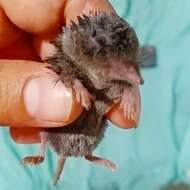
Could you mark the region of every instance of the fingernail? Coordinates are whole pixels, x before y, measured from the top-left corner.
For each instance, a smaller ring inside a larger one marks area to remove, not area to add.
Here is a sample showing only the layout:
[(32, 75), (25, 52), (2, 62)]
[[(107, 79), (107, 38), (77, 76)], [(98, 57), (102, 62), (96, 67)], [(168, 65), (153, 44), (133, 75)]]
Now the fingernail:
[(27, 82), (23, 90), (23, 98), (25, 107), (28, 114), (32, 117), (41, 120), (55, 122), (60, 122), (67, 121), (68, 118), (72, 108), (72, 90), (65, 87), (63, 83), (61, 81), (57, 83), (55, 83), (56, 79), (52, 77), (40, 77), (38, 78), (33, 78), (27, 81)]

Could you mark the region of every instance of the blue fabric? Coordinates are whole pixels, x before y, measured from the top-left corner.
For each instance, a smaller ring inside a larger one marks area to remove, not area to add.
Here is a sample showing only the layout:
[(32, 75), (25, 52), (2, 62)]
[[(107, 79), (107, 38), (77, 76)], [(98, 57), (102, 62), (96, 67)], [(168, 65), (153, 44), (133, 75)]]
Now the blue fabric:
[(171, 0), (156, 0), (152, 1), (148, 0), (111, 0), (112, 3), (116, 9), (119, 15), (128, 20), (135, 29), (139, 37), (141, 44), (148, 44), (155, 45), (157, 49), (157, 67), (149, 69), (145, 69), (142, 71), (145, 81), (145, 85), (141, 88), (142, 100), (142, 114), (139, 128), (135, 130), (122, 130), (111, 125), (106, 132), (104, 140), (95, 152), (96, 154), (114, 161), (120, 167), (114, 174), (97, 166), (92, 165), (82, 159), (71, 159), (67, 161), (62, 178), (57, 187), (53, 187), (51, 181), (55, 166), (56, 160), (56, 156), (50, 150), (43, 165), (37, 167), (24, 168), (18, 161), (25, 155), (35, 154), (38, 150), (37, 145), (18, 145), (11, 140), (6, 130), (2, 128), (0, 136), (1, 141), (0, 146), (0, 190), (25, 190), (45, 190), (62, 189), (73, 190), (77, 189), (86, 190), (158, 190), (162, 187), (170, 183), (182, 182), (186, 183), (190, 183), (190, 87), (189, 83), (190, 65), (190, 19), (189, 15), (190, 7), (190, 0), (177, 1)]

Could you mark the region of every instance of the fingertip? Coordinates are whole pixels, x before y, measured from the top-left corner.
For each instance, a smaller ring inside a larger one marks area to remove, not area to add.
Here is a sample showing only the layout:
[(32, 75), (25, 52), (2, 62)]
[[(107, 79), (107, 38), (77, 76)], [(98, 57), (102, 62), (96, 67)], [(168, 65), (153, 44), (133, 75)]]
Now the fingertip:
[(93, 11), (98, 11), (111, 12), (115, 12), (114, 8), (112, 6), (109, 2), (108, 0), (95, 0), (91, 1), (87, 0), (75, 0), (71, 1), (66, 1), (65, 7), (63, 15), (63, 19), (67, 27), (68, 26), (69, 26), (71, 21), (77, 21), (77, 16), (82, 15), (80, 14), (90, 15), (90, 12)]
[(55, 54), (56, 50), (55, 46), (51, 43), (50, 42), (50, 41), (37, 36), (34, 36), (33, 39), (33, 45), (36, 52), (39, 56), (41, 59), (42, 60), (43, 60), (52, 55)]
[(122, 112), (124, 111), (119, 109), (119, 104), (115, 104), (117, 105), (114, 105), (111, 109), (106, 115), (106, 116), (108, 119), (110, 121), (115, 125), (120, 128), (127, 129), (134, 128), (138, 125), (139, 119), (139, 114), (135, 119), (129, 118), (130, 117), (126, 114), (128, 113)]
[(22, 144), (29, 144), (40, 143), (40, 132), (43, 130), (39, 128), (23, 127), (19, 127), (13, 126), (15, 127), (10, 127), (9, 130), (10, 135), (13, 140), (17, 143)]
[(7, 16), (11, 21), (13, 23), (17, 26), (23, 30), (27, 32), (45, 37), (48, 37), (53, 35), (58, 32), (59, 29), (61, 24), (61, 15), (63, 7), (65, 0), (56, 1), (52, 0), (47, 1), (45, 0), (30, 1), (16, 0), (1, 0), (1, 5)]
[(89, 1), (87, 0), (84, 7), (83, 8), (82, 12), (88, 15), (89, 15), (91, 11), (102, 11), (107, 13), (114, 12), (115, 14), (115, 11), (113, 7), (109, 1), (107, 0), (99, 0)]
[(24, 32), (17, 27), (13, 24), (10, 21), (6, 16), (4, 12), (1, 7), (0, 5), (0, 49), (5, 48), (16, 42), (22, 35)]
[[(30, 60), (39, 61), (40, 59), (39, 57), (34, 50), (32, 42), (31, 35), (26, 33), (22, 33), (22, 36), (14, 43), (2, 49), (1, 48), (0, 55), (0, 59), (8, 59), (17, 60), (15, 59), (24, 60)], [(0, 37), (1, 39), (1, 35)]]
[[(71, 88), (66, 88), (64, 84), (60, 81), (54, 85), (55, 79), (55, 77), (36, 77), (38, 78), (33, 78), (27, 82), (23, 90), (23, 98), (24, 104), (28, 114), (33, 118), (37, 120), (40, 120), (46, 122), (55, 122), (66, 123), (70, 122), (71, 117), (73, 117), (72, 115), (72, 111), (73, 107), (79, 107), (79, 105), (77, 104), (73, 104), (74, 102), (73, 96), (73, 92)], [(75, 113), (75, 117), (79, 117), (80, 111), (79, 109), (79, 113)]]
[(52, 82), (56, 79), (57, 75), (46, 68), (45, 65), (33, 61), (11, 60), (0, 60), (0, 89), (1, 93), (0, 104), (0, 123), (6, 125), (22, 126), (43, 127), (61, 127), (67, 125), (72, 122), (79, 117), (83, 109), (77, 101), (72, 90), (65, 87), (61, 82), (56, 85)]

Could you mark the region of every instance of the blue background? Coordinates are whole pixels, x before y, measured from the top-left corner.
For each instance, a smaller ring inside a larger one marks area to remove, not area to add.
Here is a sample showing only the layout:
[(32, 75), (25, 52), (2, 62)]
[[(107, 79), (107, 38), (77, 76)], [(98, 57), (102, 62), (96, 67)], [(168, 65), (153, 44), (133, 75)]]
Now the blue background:
[(126, 19), (135, 29), (137, 33), (141, 44), (150, 44), (156, 46), (157, 50), (157, 67), (144, 69), (142, 71), (145, 82), (141, 89), (142, 99), (142, 113), (139, 128), (135, 130), (123, 130), (111, 125), (106, 132), (104, 140), (95, 152), (96, 154), (114, 161), (120, 167), (114, 174), (100, 167), (92, 165), (83, 159), (69, 159), (66, 164), (62, 177), (57, 187), (52, 187), (52, 174), (53, 176), (57, 157), (53, 152), (49, 151), (44, 163), (37, 167), (31, 167), (27, 168), (22, 166), (19, 161), (23, 156), (37, 153), (38, 149), (37, 145), (20, 145), (13, 142), (9, 136), (7, 129), (2, 128), (0, 135), (0, 190), (26, 190), (47, 190), (60, 189), (72, 190), (76, 189), (85, 190), (158, 190), (162, 187), (170, 183), (182, 182), (186, 183), (190, 183), (190, 81), (189, 77), (190, 73), (190, 0), (111, 0), (112, 3), (120, 16)]

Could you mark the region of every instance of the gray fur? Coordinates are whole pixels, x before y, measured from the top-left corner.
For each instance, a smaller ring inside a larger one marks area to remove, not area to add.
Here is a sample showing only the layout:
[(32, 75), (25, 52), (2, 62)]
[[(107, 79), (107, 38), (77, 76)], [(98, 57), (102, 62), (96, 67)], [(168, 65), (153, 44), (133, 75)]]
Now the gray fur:
[(104, 131), (105, 131), (106, 123), (105, 119), (104, 119), (96, 113), (95, 112), (95, 107), (93, 106), (89, 112), (85, 111), (82, 114), (76, 121), (66, 127), (54, 129), (48, 129), (47, 132), (47, 137), (50, 144), (57, 153), (59, 155), (66, 157), (72, 156), (76, 157), (91, 154), (103, 137)]
[(121, 60), (127, 67), (132, 65), (139, 72), (137, 61), (139, 46), (138, 40), (134, 31), (127, 22), (115, 14), (96, 13), (88, 17), (83, 14), (83, 17), (78, 17), (78, 23), (72, 23), (69, 28), (63, 28), (63, 31), (54, 42), (57, 48), (57, 53), (45, 61), (52, 65), (49, 68), (54, 71), (60, 76), (60, 80), (68, 87), (72, 87), (73, 81), (76, 79), (80, 80), (94, 98), (92, 106), (89, 112), (85, 110), (79, 118), (71, 124), (65, 127), (56, 129), (49, 129), (46, 131), (48, 141), (51, 146), (60, 156), (67, 157), (73, 156), (75, 157), (89, 155), (97, 146), (103, 138), (106, 126), (106, 120), (104, 116), (109, 110), (110, 107), (117, 98), (120, 98), (124, 88), (131, 86), (126, 79), (122, 81), (115, 78), (109, 78), (107, 74), (109, 70), (110, 60)]

